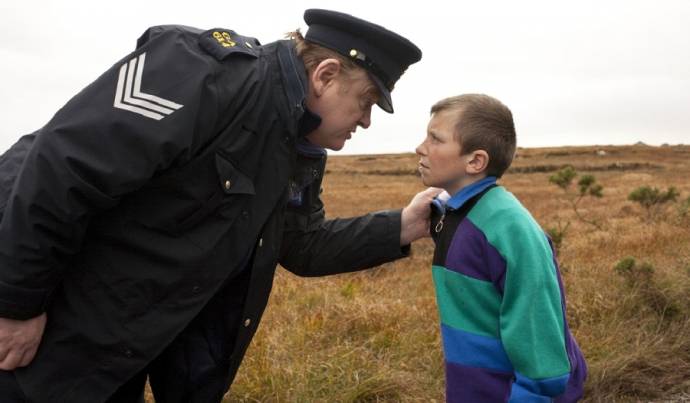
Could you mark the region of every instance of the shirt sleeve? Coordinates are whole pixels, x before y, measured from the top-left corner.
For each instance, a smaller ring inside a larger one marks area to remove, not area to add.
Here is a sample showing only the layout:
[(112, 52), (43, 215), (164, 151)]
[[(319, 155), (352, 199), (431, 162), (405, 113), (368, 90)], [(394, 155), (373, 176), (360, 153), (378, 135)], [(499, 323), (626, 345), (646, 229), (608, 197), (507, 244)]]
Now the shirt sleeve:
[(566, 350), (564, 328), (564, 314), (561, 301), (561, 294), (552, 252), (545, 234), (532, 218), (517, 214), (503, 217), (499, 220), (504, 236), (494, 242), (506, 261), (506, 274), (503, 297), (500, 309), (500, 329), (502, 342), (515, 371), (515, 381), (512, 388), (511, 401), (528, 402), (549, 402), (550, 398), (562, 394), (567, 384), (570, 371), (570, 365)]
[(195, 37), (171, 28), (154, 34), (149, 31), (137, 50), (118, 62), (74, 97), (39, 131), (18, 172), (0, 223), (0, 316), (21, 319), (36, 316), (44, 310), (49, 294), (59, 281), (59, 273), (71, 256), (79, 250), (90, 220), (96, 213), (115, 207), (122, 196), (138, 188), (158, 172), (188, 159), (192, 153), (212, 135), (219, 109), (211, 59), (200, 55)]

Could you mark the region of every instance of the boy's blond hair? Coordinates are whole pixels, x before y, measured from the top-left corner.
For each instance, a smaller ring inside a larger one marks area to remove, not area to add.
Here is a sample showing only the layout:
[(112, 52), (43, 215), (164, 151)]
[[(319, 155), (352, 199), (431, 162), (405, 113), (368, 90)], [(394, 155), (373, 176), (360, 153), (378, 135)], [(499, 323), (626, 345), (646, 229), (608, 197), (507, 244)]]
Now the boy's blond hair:
[(516, 150), (516, 134), (512, 114), (509, 108), (495, 98), (482, 94), (465, 94), (457, 96), (446, 98), (433, 105), (431, 109), (431, 114), (443, 111), (449, 111), (456, 112), (456, 120), (454, 138), (460, 145), (462, 155), (478, 150), (485, 150), (489, 156), (489, 161), (487, 169), (487, 175), (501, 177), (511, 164)]

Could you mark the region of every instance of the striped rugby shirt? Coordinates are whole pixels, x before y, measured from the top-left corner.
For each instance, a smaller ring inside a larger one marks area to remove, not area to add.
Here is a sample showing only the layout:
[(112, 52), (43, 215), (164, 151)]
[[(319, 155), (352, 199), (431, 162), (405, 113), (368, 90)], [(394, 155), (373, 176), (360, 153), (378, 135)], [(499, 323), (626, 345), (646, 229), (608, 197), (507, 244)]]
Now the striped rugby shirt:
[(440, 318), (446, 370), (446, 397), (448, 402), (575, 402), (582, 396), (586, 369), (584, 358), (569, 330), (565, 314), (564, 289), (551, 243), (534, 218), (511, 193), (496, 184), (496, 178), (488, 177), (462, 189), (445, 203), (434, 199), (431, 232), (436, 246), (432, 269)]

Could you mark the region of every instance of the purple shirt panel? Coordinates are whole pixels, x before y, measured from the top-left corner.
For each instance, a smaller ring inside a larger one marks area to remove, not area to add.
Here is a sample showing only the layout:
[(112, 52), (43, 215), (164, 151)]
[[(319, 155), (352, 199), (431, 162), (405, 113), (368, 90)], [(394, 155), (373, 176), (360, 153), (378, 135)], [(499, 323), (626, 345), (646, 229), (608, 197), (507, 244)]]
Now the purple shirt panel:
[(509, 398), (513, 381), (513, 374), (479, 368), (464, 366), (446, 361), (446, 403), (461, 403), (474, 402), (478, 403), (501, 402), (507, 402)]
[(504, 259), (496, 249), (490, 244), (483, 233), (469, 219), (464, 218), (458, 226), (452, 240), (447, 254), (445, 267), (449, 270), (457, 272), (473, 278), (485, 281), (492, 282), (502, 296), (505, 280), (506, 263)]

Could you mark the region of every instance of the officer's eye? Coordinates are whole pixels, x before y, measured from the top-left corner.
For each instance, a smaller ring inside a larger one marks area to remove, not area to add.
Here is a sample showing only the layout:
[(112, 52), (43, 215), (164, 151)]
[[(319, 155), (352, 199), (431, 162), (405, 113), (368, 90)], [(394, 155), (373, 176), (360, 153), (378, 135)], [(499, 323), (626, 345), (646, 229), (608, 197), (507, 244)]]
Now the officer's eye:
[(361, 95), (360, 102), (360, 108), (364, 111), (371, 109), (378, 101), (380, 95), (378, 90), (372, 82), (365, 90)]
[(361, 109), (365, 111), (371, 108), (372, 108), (375, 103), (373, 99), (369, 98), (367, 98), (362, 101), (361, 102)]

